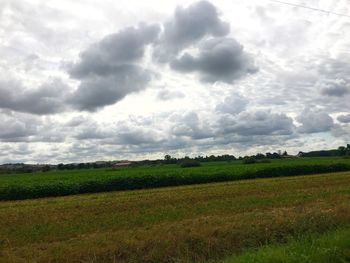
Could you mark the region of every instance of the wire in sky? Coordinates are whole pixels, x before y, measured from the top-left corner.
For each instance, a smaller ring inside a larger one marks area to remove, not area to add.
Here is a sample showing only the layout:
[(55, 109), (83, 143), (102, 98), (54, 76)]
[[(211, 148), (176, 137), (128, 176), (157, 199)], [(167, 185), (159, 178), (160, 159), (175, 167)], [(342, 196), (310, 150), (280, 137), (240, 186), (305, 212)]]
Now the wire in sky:
[(315, 11), (322, 12), (327, 14), (331, 14), (340, 16), (349, 17), (350, 19), (350, 15), (343, 14), (337, 13), (335, 13), (331, 11), (315, 8), (307, 6), (306, 6), (299, 4), (295, 4), (287, 2), (276, 0), (269, 0), (269, 1), (282, 4), (289, 5), (291, 6), (303, 8)]

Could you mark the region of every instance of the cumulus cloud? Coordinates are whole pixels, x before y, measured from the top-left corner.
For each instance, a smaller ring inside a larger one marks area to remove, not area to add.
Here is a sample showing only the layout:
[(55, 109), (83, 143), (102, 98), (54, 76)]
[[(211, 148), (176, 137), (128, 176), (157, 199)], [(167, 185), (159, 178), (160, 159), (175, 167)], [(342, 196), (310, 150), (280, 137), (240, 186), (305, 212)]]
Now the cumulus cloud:
[(231, 95), (227, 97), (220, 103), (216, 106), (216, 110), (223, 113), (227, 113), (235, 115), (245, 110), (249, 102), (248, 99), (239, 94), (231, 94)]
[(350, 123), (350, 114), (345, 114), (347, 115), (341, 115), (337, 117), (337, 120), (342, 123)]
[(108, 138), (114, 134), (108, 129), (108, 127), (100, 125), (97, 122), (93, 121), (88, 121), (79, 127), (75, 129), (75, 136), (74, 134), (75, 139), (82, 140), (90, 140), (103, 139)]
[(322, 94), (329, 96), (340, 97), (341, 97), (350, 92), (350, 90), (346, 87), (337, 85), (337, 86), (328, 87), (321, 90)]
[(253, 59), (243, 50), (243, 46), (234, 39), (230, 38), (215, 38), (204, 41), (199, 48), (199, 55), (194, 56), (186, 52), (179, 58), (172, 61), (170, 65), (172, 69), (185, 73), (196, 72), (200, 74), (200, 79), (205, 82), (212, 82), (220, 81), (228, 83), (231, 83), (235, 80), (245, 75), (254, 73), (258, 70), (254, 63)]
[(310, 110), (306, 109), (296, 118), (298, 122), (302, 124), (298, 129), (301, 133), (312, 133), (325, 132), (329, 131), (333, 128), (334, 124), (332, 117), (330, 116), (325, 112), (318, 110)]
[(130, 93), (137, 92), (145, 89), (152, 77), (152, 73), (138, 66), (132, 65), (123, 65), (115, 69), (115, 72), (106, 76), (92, 75), (81, 81), (78, 89), (74, 92), (68, 102), (75, 108), (79, 110), (91, 111), (95, 111), (100, 108), (109, 105), (111, 105), (122, 99)]
[(207, 1), (199, 1), (185, 8), (181, 7), (176, 8), (173, 18), (163, 25), (164, 29), (155, 52), (155, 57), (160, 61), (168, 61), (172, 56), (177, 55), (179, 51), (193, 44), (207, 36), (221, 37), (227, 35), (230, 30), (230, 25), (220, 19), (220, 15), (216, 7)]
[(0, 81), (0, 108), (9, 109), (14, 111), (30, 113), (40, 115), (58, 113), (66, 110), (66, 106), (64, 102), (69, 95), (69, 87), (59, 79), (52, 79), (35, 89), (29, 89), (24, 87), (20, 82), (12, 80), (8, 81)]
[(229, 115), (225, 115), (220, 118), (218, 127), (222, 132), (224, 134), (236, 134), (242, 136), (247, 136), (258, 135), (263, 136), (268, 135), (272, 136), (277, 135), (290, 135), (294, 133), (294, 128), (293, 120), (289, 117), (282, 113), (273, 113), (267, 110), (262, 110), (258, 111), (250, 112), (245, 111), (236, 116)]
[(122, 99), (130, 93), (136, 92), (145, 89), (152, 77), (152, 72), (143, 68), (140, 64), (145, 52), (145, 47), (156, 39), (160, 29), (158, 25), (145, 25), (141, 24), (138, 28), (130, 27), (123, 30), (115, 34), (107, 36), (99, 42), (91, 46), (85, 51), (81, 53), (80, 61), (70, 66), (69, 71), (71, 77), (78, 79), (81, 83), (76, 91), (72, 96), (70, 103), (76, 108), (80, 110), (94, 111), (99, 108), (104, 106), (113, 104)]
[(31, 116), (23, 115), (0, 114), (1, 118), (0, 127), (0, 142), (14, 142), (27, 141), (29, 137), (37, 134), (38, 130), (38, 126), (39, 126), (43, 123), (36, 118)]
[(196, 112), (187, 112), (183, 114), (176, 114), (172, 115), (169, 119), (173, 124), (170, 129), (170, 133), (178, 137), (186, 137), (191, 138), (196, 140), (209, 138), (214, 136), (214, 135), (209, 123), (201, 119)]
[(152, 129), (143, 128), (139, 128), (133, 127), (135, 128), (126, 127), (128, 128), (121, 129), (118, 131), (114, 139), (105, 141), (108, 143), (114, 144), (116, 143), (121, 145), (142, 146), (150, 147), (152, 144), (155, 145), (160, 148), (165, 139), (160, 132), (158, 132)]
[(140, 24), (139, 28), (129, 27), (124, 29), (117, 33), (106, 36), (99, 42), (92, 45), (86, 50), (81, 53), (80, 57), (80, 61), (72, 66), (69, 71), (72, 77), (79, 79), (93, 75), (106, 76), (119, 71), (120, 67), (126, 64), (139, 61), (143, 57), (146, 45), (154, 41), (157, 37), (160, 29), (158, 25), (155, 24), (149, 25)]
[[(328, 77), (326, 74), (327, 79), (320, 83), (323, 87), (322, 86), (321, 92), (323, 95), (337, 97), (341, 97), (345, 95), (350, 92), (350, 90), (347, 85), (347, 79), (346, 81), (347, 76), (334, 72), (335, 74), (330, 76), (328, 71)], [(325, 70), (321, 68), (321, 70), (323, 70), (324, 71)], [(333, 78), (331, 79), (328, 78)]]

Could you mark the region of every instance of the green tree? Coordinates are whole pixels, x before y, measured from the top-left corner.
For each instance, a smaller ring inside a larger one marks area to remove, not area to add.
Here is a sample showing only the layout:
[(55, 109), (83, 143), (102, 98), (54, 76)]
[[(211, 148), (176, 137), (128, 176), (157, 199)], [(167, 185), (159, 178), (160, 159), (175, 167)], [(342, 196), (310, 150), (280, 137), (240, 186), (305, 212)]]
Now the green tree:
[(347, 152), (347, 148), (343, 146), (341, 146), (338, 148), (338, 152), (340, 156), (344, 156)]

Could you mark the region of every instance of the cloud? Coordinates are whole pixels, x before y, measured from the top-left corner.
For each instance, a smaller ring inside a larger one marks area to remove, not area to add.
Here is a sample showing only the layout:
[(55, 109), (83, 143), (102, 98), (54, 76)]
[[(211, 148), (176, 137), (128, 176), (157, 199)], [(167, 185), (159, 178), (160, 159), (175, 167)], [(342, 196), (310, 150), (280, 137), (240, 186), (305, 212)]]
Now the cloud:
[(106, 76), (93, 75), (81, 81), (79, 87), (72, 95), (69, 102), (73, 107), (79, 110), (91, 111), (95, 111), (100, 108), (109, 105), (111, 105), (122, 99), (129, 94), (140, 91), (146, 88), (147, 85), (152, 78), (152, 73), (138, 66), (132, 65), (123, 65), (115, 69), (115, 72)]
[(209, 123), (204, 120), (200, 119), (200, 118), (196, 112), (187, 112), (183, 114), (175, 114), (169, 117), (170, 122), (171, 121), (172, 125), (170, 129), (170, 133), (178, 137), (187, 137), (196, 140), (204, 139), (213, 137), (214, 135)]
[(326, 113), (322, 111), (318, 110), (308, 110), (306, 109), (296, 118), (298, 122), (302, 124), (300, 127), (298, 127), (299, 132), (304, 133), (312, 133), (325, 132), (329, 131), (333, 128), (334, 124), (333, 119)]
[(111, 144), (117, 143), (121, 145), (125, 145), (141, 147), (143, 146), (150, 147), (152, 144), (158, 146), (156, 147), (161, 147), (162, 143), (166, 139), (162, 138), (161, 133), (158, 132), (152, 129), (138, 128), (134, 127), (134, 128), (125, 128), (119, 131), (118, 132), (115, 137), (114, 140), (107, 140), (107, 143), (113, 143)]
[(76, 135), (74, 135), (74, 138), (78, 140), (90, 140), (103, 139), (111, 137), (114, 134), (105, 126), (99, 125), (99, 124), (93, 121), (88, 121), (76, 129)]
[(341, 115), (337, 117), (337, 120), (342, 123), (350, 123), (350, 114), (345, 114), (347, 115)]
[(80, 80), (80, 85), (73, 95), (69, 102), (76, 108), (80, 110), (94, 111), (101, 107), (113, 104), (122, 99), (128, 94), (145, 89), (147, 85), (152, 78), (152, 72), (143, 68), (141, 64), (145, 51), (146, 46), (156, 39), (160, 29), (158, 25), (146, 25), (142, 24), (137, 28), (129, 27), (115, 34), (109, 35), (97, 43), (90, 47), (80, 55), (80, 61), (70, 66), (69, 71), (71, 77)]
[(273, 113), (267, 110), (258, 110), (260, 111), (248, 112), (242, 112), (238, 115), (234, 116), (230, 115), (225, 115), (221, 117), (218, 123), (218, 129), (224, 134), (236, 134), (242, 136), (257, 136), (255, 135), (263, 136), (270, 135), (268, 136), (281, 135), (293, 135), (295, 126), (294, 128), (293, 120), (289, 117), (282, 113)]
[(341, 97), (350, 92), (350, 91), (347, 87), (343, 86), (335, 85), (337, 86), (333, 86), (322, 89), (322, 91), (321, 91), (323, 95), (338, 97)]
[(216, 110), (223, 113), (229, 113), (234, 115), (239, 113), (245, 110), (249, 102), (248, 99), (239, 94), (231, 94), (231, 95), (227, 97), (220, 103), (216, 106)]
[(92, 45), (86, 50), (81, 53), (80, 58), (80, 62), (73, 64), (69, 70), (71, 76), (78, 79), (83, 79), (92, 75), (107, 76), (119, 71), (121, 66), (134, 62), (138, 62), (143, 57), (146, 45), (154, 41), (157, 37), (160, 30), (159, 26), (155, 24), (149, 25), (140, 24), (138, 28), (132, 27), (128, 27), (117, 33), (106, 36), (99, 42)]
[(28, 137), (36, 135), (38, 131), (38, 127), (43, 124), (41, 121), (34, 117), (21, 114), (19, 115), (4, 114), (0, 114), (1, 118), (0, 127), (0, 142), (14, 142), (27, 141)]
[(30, 113), (39, 115), (59, 113), (66, 110), (66, 106), (64, 102), (69, 95), (69, 87), (59, 79), (52, 79), (35, 89), (28, 89), (22, 86), (20, 82), (12, 80), (6, 81), (0, 81), (0, 108), (13, 110), (14, 111)]
[(185, 94), (179, 91), (173, 91), (165, 89), (158, 92), (157, 97), (160, 101), (161, 100), (165, 101), (174, 99), (179, 98), (184, 98), (185, 96)]
[(220, 81), (228, 83), (231, 83), (236, 80), (247, 74), (253, 74), (258, 70), (254, 63), (253, 59), (243, 50), (243, 46), (234, 39), (230, 38), (215, 38), (204, 41), (199, 48), (199, 55), (193, 56), (186, 52), (179, 58), (172, 61), (170, 65), (172, 69), (186, 73), (196, 72), (200, 74), (200, 79), (204, 82), (212, 82)]
[(163, 25), (164, 29), (155, 52), (155, 57), (160, 61), (164, 62), (169, 60), (172, 56), (176, 56), (179, 51), (197, 42), (207, 36), (221, 37), (227, 35), (230, 30), (230, 25), (219, 18), (220, 14), (214, 5), (207, 1), (199, 1), (185, 8), (181, 7), (176, 8), (173, 18)]

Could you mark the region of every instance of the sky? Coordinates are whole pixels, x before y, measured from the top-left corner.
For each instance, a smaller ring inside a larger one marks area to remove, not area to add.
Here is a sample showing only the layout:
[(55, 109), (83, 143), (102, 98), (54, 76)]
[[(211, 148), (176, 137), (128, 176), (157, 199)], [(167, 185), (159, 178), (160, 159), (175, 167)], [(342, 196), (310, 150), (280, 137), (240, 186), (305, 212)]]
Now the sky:
[(336, 15), (331, 13), (350, 15), (350, 2), (346, 0), (287, 0), (292, 4), (298, 4), (331, 12), (326, 13), (267, 0), (168, 1), (106, 0), (0, 0), (0, 163), (16, 162), (39, 163), (82, 162), (125, 159), (135, 160), (161, 158), (166, 154), (177, 157), (218, 154), (232, 154), (237, 156), (286, 150), (291, 155), (303, 151), (335, 148), (350, 142), (350, 17)]

